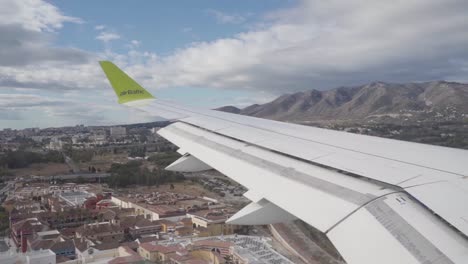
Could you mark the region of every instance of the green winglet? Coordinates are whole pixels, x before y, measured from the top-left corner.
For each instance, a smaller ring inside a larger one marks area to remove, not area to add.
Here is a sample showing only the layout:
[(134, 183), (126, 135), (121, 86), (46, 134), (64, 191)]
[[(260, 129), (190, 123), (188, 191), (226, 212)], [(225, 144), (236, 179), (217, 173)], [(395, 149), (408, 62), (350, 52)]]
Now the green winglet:
[(156, 98), (147, 91), (110, 61), (99, 61), (100, 64), (103, 70), (111, 84), (119, 100), (118, 102), (121, 104), (129, 102), (134, 101), (145, 99), (152, 99)]

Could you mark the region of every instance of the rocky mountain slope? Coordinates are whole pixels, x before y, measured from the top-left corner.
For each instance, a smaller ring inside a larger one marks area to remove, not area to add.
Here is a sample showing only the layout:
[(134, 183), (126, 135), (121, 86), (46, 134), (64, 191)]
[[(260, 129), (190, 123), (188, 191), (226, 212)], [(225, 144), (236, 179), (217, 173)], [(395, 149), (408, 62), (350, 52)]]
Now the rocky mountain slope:
[(227, 106), (217, 109), (222, 111), (298, 123), (315, 123), (337, 121), (367, 123), (372, 122), (382, 123), (439, 122), (455, 121), (460, 122), (468, 121), (468, 84), (442, 81), (401, 84), (392, 83), (376, 82), (361, 86), (351, 87), (341, 87), (326, 91), (313, 90), (284, 95), (268, 103), (260, 105), (255, 104), (242, 109), (231, 106)]

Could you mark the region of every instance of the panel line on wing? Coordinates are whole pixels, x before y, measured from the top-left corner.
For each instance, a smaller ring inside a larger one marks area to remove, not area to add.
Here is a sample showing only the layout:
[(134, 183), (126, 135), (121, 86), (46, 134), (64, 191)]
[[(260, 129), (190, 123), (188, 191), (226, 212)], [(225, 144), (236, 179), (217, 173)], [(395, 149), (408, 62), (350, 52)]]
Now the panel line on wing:
[[(340, 173), (347, 176), (355, 178), (364, 178), (368, 181), (378, 185), (386, 189), (403, 189), (399, 186), (397, 186), (384, 182), (380, 181), (376, 179), (367, 177), (353, 172), (333, 167), (320, 163), (315, 162), (311, 159), (306, 159), (286, 153), (282, 152), (272, 149), (261, 146), (263, 145), (258, 145), (254, 143), (244, 141), (238, 138), (232, 137), (221, 133), (215, 132), (199, 126), (189, 123), (185, 123), (184, 121), (180, 121), (180, 122), (190, 126), (192, 126), (207, 132), (215, 134), (242, 143), (247, 145), (245, 146), (252, 146), (273, 153), (280, 155), (315, 166)], [(315, 158), (315, 159), (319, 159), (333, 154), (329, 153)]]
[(253, 165), (272, 172), (277, 175), (305, 184), (316, 189), (333, 195), (339, 198), (353, 203), (360, 206), (376, 196), (369, 194), (363, 194), (351, 189), (314, 177), (311, 175), (303, 173), (289, 167), (285, 167), (238, 150), (222, 145), (203, 137), (193, 135), (177, 128), (173, 127), (167, 127), (172, 133), (190, 139), (194, 141), (230, 155), (235, 158), (242, 160)]
[(339, 221), (332, 226), (327, 230), (324, 233), (326, 234), (330, 232), (341, 223), (343, 222), (359, 210), (365, 207), (369, 204), (388, 195), (394, 194), (397, 193), (403, 193), (400, 191), (397, 191), (388, 193), (378, 196), (374, 196), (373, 199), (369, 200), (366, 202), (362, 204), (357, 208), (344, 217)]

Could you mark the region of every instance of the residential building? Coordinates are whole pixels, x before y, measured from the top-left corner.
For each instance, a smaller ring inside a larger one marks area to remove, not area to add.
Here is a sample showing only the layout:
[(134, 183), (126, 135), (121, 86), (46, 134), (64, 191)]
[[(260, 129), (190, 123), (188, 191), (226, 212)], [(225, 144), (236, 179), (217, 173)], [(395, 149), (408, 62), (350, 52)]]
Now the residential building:
[(102, 261), (100, 263), (106, 263), (102, 260), (111, 260), (115, 258), (119, 257), (119, 243), (114, 242), (110, 242), (98, 243), (88, 240), (84, 238), (80, 238), (74, 240), (75, 245), (76, 259), (79, 263), (90, 263)]
[(20, 263), (29, 264), (56, 264), (56, 256), (54, 252), (48, 249), (46, 250), (32, 251), (24, 253), (18, 252), (20, 253), (14, 252), (5, 252), (0, 254), (0, 263), (5, 264), (16, 264)]
[(27, 238), (38, 232), (50, 230), (48, 226), (44, 225), (36, 218), (29, 218), (20, 221), (16, 223), (11, 225), (11, 231), (10, 235), (17, 247), (20, 248), (22, 252), (26, 252), (27, 248)]
[(101, 241), (120, 241), (124, 239), (124, 229), (118, 225), (112, 224), (108, 222), (100, 222), (98, 223), (86, 224), (76, 229), (75, 234), (76, 232), (76, 238), (86, 238), (90, 240)]
[(111, 127), (110, 130), (110, 136), (113, 138), (118, 138), (125, 137), (126, 135), (126, 129), (127, 128), (118, 126), (116, 127)]
[(147, 219), (140, 215), (138, 216), (131, 216), (125, 217), (120, 220), (119, 224), (124, 230), (135, 238), (146, 235), (155, 234), (163, 231), (163, 227), (161, 221), (152, 221)]
[(120, 256), (108, 262), (108, 264), (144, 264), (145, 262), (144, 258), (130, 248), (126, 246), (120, 246), (118, 249), (118, 255)]
[(142, 243), (139, 247), (138, 252), (144, 259), (154, 262), (166, 262), (170, 261), (170, 257), (175, 254), (182, 255), (187, 254), (187, 250), (182, 247), (178, 245), (170, 246), (160, 245), (155, 242), (150, 242), (146, 243)]
[(224, 223), (233, 214), (229, 212), (228, 213), (221, 210), (204, 210), (202, 211), (194, 212), (187, 215), (191, 217), (192, 221), (193, 229), (194, 227), (196, 232), (198, 228), (199, 236), (207, 236), (226, 235), (233, 234), (237, 226)]

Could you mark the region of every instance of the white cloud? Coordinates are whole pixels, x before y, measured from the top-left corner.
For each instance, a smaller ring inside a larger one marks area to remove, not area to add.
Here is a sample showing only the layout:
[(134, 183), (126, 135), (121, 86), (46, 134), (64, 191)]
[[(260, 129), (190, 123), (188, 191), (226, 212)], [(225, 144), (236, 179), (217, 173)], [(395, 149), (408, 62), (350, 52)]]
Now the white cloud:
[(96, 25), (95, 27), (95, 31), (96, 30), (100, 31), (105, 29), (107, 27), (104, 25)]
[(131, 46), (132, 45), (135, 47), (139, 47), (141, 43), (141, 41), (136, 40), (132, 40), (131, 42)]
[(64, 62), (60, 63), (50, 62), (43, 62), (37, 65), (29, 65), (18, 67), (0, 67), (0, 87), (26, 88), (33, 89), (42, 90), (61, 91), (77, 89), (92, 89), (100, 86), (105, 85), (105, 80), (96, 61), (104, 57), (97, 55), (93, 61), (81, 64), (76, 64), (72, 62)]
[(78, 18), (64, 15), (53, 5), (47, 2), (40, 0), (24, 0), (18, 1), (4, 0), (0, 0), (0, 24), (5, 25), (13, 25), (18, 24), (28, 30), (39, 31), (52, 31), (62, 27), (64, 22), (78, 23), (82, 23), (82, 20)]
[[(65, 16), (55, 7), (45, 1), (32, 1), (0, 0), (0, 54), (0, 127), (22, 127), (29, 126), (33, 123), (43, 127), (51, 125), (55, 126), (72, 125), (77, 123), (100, 124), (149, 121), (148, 117), (137, 115), (131, 115), (115, 103), (115, 97), (97, 62), (102, 59), (111, 59), (120, 63), (137, 63), (131, 60), (133, 54), (115, 54), (109, 51), (101, 54), (93, 54), (74, 48), (57, 47), (51, 43), (51, 36), (59, 32), (50, 32), (60, 29), (65, 22), (80, 22), (81, 20)], [(134, 56), (149, 59), (152, 55), (147, 52)], [(102, 39), (108, 41), (117, 37), (106, 35)], [(3, 15), (4, 7), (8, 7), (8, 16)], [(138, 45), (139, 41), (133, 41), (131, 45)], [(27, 17), (27, 19), (17, 19), (22, 17)]]
[(0, 109), (4, 109), (10, 107), (34, 107), (38, 106), (51, 105), (60, 104), (60, 101), (55, 99), (33, 94), (1, 94), (0, 99)]
[(216, 19), (218, 23), (227, 24), (240, 24), (246, 21), (246, 17), (242, 15), (236, 14), (230, 14), (223, 12), (222, 12), (218, 10), (210, 9), (206, 11)]
[(141, 41), (136, 40), (132, 40), (127, 44), (125, 44), (125, 47), (129, 48), (131, 50), (130, 53), (136, 52), (136, 48), (137, 49), (140, 47), (141, 43)]
[(80, 96), (72, 98), (43, 96), (30, 94), (1, 94), (0, 99), (0, 128), (7, 127), (14, 122), (20, 127), (30, 127), (31, 117), (36, 117), (37, 119), (33, 121), (35, 126), (41, 127), (74, 125), (80, 123), (99, 125), (105, 125), (155, 121), (156, 118), (140, 113), (136, 115), (135, 110), (129, 109), (124, 109), (113, 101), (104, 100), (100, 101), (85, 100)]
[(219, 39), (209, 42), (197, 42), (184, 49), (177, 50), (171, 55), (137, 68), (142, 71), (141, 75), (146, 75), (151, 71), (155, 76), (147, 82), (164, 87), (189, 86), (266, 90), (282, 93), (286, 91), (316, 88), (331, 88), (335, 86), (359, 84), (375, 80), (404, 82), (418, 80), (443, 79), (447, 76), (462, 75), (462, 70), (458, 64), (453, 63), (453, 59), (468, 61), (468, 22), (465, 11), (468, 7), (466, 1), (426, 1), (421, 0), (388, 2), (356, 0), (357, 1), (303, 1), (295, 8), (279, 11), (269, 16), (263, 27), (238, 34), (232, 37)]
[[(64, 15), (60, 10), (48, 2), (39, 0), (24, 0), (20, 1), (8, 0), (0, 0), (0, 66), (18, 66), (29, 65), (46, 61), (52, 61), (57, 63), (65, 61), (69, 61), (75, 63), (82, 63), (86, 61), (88, 56), (87, 52), (74, 48), (67, 48), (50, 46), (50, 42), (56, 30), (60, 29), (64, 23), (82, 23), (83, 21), (78, 18)], [(0, 76), (0, 82), (3, 79), (11, 79), (11, 76)]]
[[(117, 54), (107, 51), (97, 57), (113, 60), (149, 87), (206, 87), (255, 90), (278, 94), (290, 91), (358, 84), (375, 80), (402, 81), (424, 80), (449, 78), (453, 80), (460, 76), (466, 76), (468, 52), (465, 48), (468, 44), (468, 22), (463, 11), (466, 4), (461, 1), (447, 1), (442, 4), (438, 1), (401, 1), (389, 3), (372, 1), (357, 0), (353, 1), (304, 1), (294, 8), (278, 11), (269, 15), (263, 26), (230, 37), (207, 42), (194, 42), (186, 48), (175, 50), (171, 55), (162, 57), (150, 52), (137, 51), (138, 40), (128, 43), (132, 48), (127, 54)], [(0, 73), (4, 76), (3, 81), (13, 86), (29, 88), (34, 87), (51, 89), (94, 88), (106, 83), (95, 61), (78, 65), (72, 62), (68, 65), (52, 63), (16, 68), (0, 68)], [(116, 33), (103, 31), (97, 38), (105, 42), (121, 38)]]
[(110, 32), (102, 32), (95, 38), (104, 42), (108, 42), (114, 40), (120, 39), (122, 37), (119, 34)]

